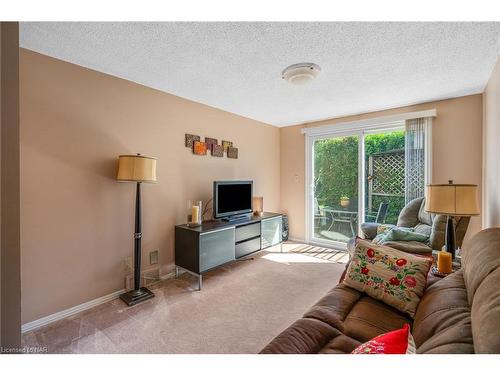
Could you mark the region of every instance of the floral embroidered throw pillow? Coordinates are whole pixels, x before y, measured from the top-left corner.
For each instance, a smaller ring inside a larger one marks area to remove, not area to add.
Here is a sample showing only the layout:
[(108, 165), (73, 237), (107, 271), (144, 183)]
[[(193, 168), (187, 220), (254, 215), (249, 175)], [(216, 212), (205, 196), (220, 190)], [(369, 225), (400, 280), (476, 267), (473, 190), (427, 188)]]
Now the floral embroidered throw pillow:
[(397, 250), (386, 246), (380, 245), (358, 238), (356, 241), (356, 245), (343, 283), (357, 290), (364, 292), (373, 298), (380, 300), (393, 307), (414, 317), (417, 306), (425, 290), (427, 275), (432, 263), (429, 258), (420, 257)]

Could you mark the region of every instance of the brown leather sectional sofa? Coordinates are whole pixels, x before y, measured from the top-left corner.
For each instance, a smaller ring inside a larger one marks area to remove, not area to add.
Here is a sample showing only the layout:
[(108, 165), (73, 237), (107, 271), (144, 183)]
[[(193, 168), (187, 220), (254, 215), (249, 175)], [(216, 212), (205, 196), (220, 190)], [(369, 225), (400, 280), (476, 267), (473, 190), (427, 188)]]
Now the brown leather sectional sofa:
[(324, 297), (313, 306), (298, 320), (269, 343), (260, 353), (287, 353), (291, 354), (310, 353), (349, 353), (358, 345), (380, 334), (402, 327), (404, 323), (410, 323), (417, 348), (417, 353), (500, 353), (500, 228), (492, 228), (480, 232), (466, 243), (462, 251), (462, 269), (429, 285), (418, 307), (414, 320), (395, 309), (362, 293), (341, 284), (337, 285)]

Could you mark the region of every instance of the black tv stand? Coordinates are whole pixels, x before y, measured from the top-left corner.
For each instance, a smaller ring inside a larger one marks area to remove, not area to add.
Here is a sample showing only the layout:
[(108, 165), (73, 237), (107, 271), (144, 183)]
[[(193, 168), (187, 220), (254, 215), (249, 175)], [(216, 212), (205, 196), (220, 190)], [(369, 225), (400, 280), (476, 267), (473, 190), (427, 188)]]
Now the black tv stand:
[(258, 251), (280, 243), (282, 239), (282, 215), (278, 213), (272, 213), (266, 212), (262, 216), (252, 215), (245, 215), (236, 221), (215, 220), (203, 222), (201, 226), (195, 227), (189, 227), (185, 225), (176, 225), (175, 230), (175, 258), (176, 276), (180, 268), (198, 276), (198, 287), (201, 291), (202, 274), (225, 264), (231, 263)]

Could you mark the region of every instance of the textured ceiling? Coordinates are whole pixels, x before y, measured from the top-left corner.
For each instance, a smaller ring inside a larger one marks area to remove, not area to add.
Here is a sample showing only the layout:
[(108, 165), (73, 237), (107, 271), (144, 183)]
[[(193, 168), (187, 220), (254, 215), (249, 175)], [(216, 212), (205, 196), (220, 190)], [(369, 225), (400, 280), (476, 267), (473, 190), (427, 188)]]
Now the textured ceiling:
[[(497, 57), (500, 32), (500, 23), (207, 23), (200, 22), (192, 23), (30, 23), (21, 23), (20, 45), (25, 48), (244, 116), (278, 126), (283, 126), (482, 92), (487, 82)], [(323, 70), (315, 81), (305, 86), (293, 86), (281, 79), (281, 71), (286, 66), (304, 61), (319, 64)]]

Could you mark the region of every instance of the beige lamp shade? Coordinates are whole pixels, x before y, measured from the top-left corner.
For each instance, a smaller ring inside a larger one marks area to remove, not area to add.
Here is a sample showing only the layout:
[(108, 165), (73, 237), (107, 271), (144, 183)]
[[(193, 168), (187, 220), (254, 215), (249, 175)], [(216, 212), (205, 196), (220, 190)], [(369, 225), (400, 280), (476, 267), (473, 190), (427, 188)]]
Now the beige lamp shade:
[(471, 216), (480, 214), (477, 201), (477, 185), (457, 184), (437, 184), (435, 185), (428, 185), (426, 188), (426, 197), (425, 210), (432, 213), (454, 216)]
[(120, 155), (118, 169), (117, 180), (122, 181), (147, 182), (157, 182), (156, 171), (156, 167), (157, 159), (140, 155)]

